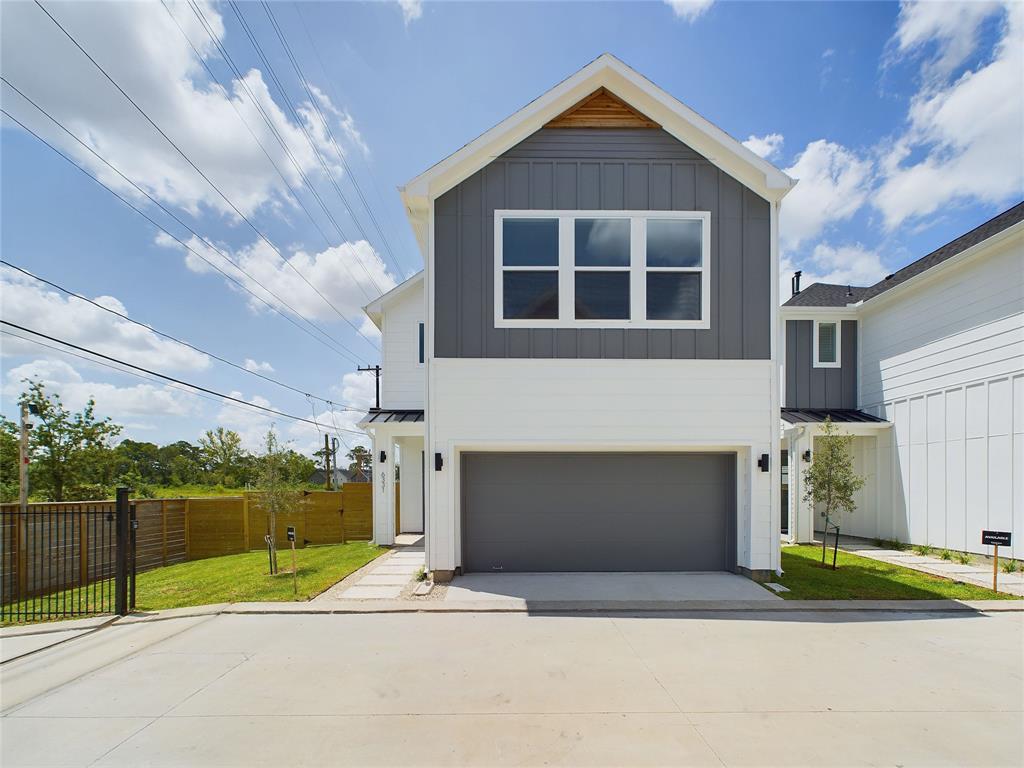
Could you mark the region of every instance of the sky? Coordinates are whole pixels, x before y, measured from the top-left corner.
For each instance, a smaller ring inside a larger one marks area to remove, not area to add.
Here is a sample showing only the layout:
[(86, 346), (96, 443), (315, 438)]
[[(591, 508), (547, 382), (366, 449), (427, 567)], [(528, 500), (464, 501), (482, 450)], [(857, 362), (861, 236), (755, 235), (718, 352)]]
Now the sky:
[[(783, 203), (780, 230), (782, 287), (796, 268), (810, 281), (870, 284), (1024, 199), (1024, 3), (779, 3), (771, 2), (463, 3), (410, 0), (364, 3), (4, 2), (0, 6), (3, 117), (0, 121), (0, 246), (4, 260), (204, 351), (186, 347), (5, 267), (0, 270), (0, 312), (8, 321), (211, 390), (316, 422), (288, 420), (3, 334), (0, 340), (0, 411), (13, 419), (23, 379), (37, 378), (75, 410), (94, 397), (97, 412), (125, 426), (123, 437), (160, 443), (193, 440), (217, 424), (237, 430), (253, 451), (271, 424), (297, 451), (315, 451), (325, 430), (350, 445), (363, 441), (354, 425), (373, 397), (373, 378), (355, 368), (379, 362), (379, 336), (360, 308), (423, 266), (396, 189), (605, 52), (610, 52), (799, 181)], [(287, 389), (212, 358), (207, 352), (295, 388)]]

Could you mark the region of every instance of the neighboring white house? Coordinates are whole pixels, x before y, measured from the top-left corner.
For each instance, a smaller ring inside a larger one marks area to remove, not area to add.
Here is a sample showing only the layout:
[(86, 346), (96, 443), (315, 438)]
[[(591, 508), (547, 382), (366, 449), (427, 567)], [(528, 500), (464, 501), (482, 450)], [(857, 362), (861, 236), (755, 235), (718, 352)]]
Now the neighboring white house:
[(788, 538), (809, 542), (822, 520), (802, 499), (801, 474), (814, 452), (813, 440), (827, 414), (855, 436), (855, 463), (868, 482), (857, 497), (858, 510), (843, 520), (844, 533), (981, 553), (992, 549), (981, 545), (981, 529), (1009, 530), (1014, 533), (1013, 557), (1024, 557), (1024, 206), (1023, 202), (870, 287), (816, 284), (794, 294), (781, 309), (785, 357), (783, 383), (783, 445), (788, 451), (788, 525), (784, 525)]
[[(373, 439), (373, 475), (374, 541), (391, 544), (398, 533), (422, 533), (424, 529), (424, 469), (425, 333), (424, 279), (421, 271), (367, 306), (365, 312), (382, 333), (382, 375), (380, 383), (380, 401), (360, 423)], [(395, 520), (395, 466), (399, 466), (399, 520)], [(376, 510), (386, 510), (386, 514), (378, 514)]]
[[(394, 463), (401, 463), (401, 517), (397, 530), (415, 530), (424, 505), (427, 567), (441, 581), (460, 571), (644, 571), (729, 570), (764, 578), (780, 565), (779, 362), (778, 339), (778, 206), (795, 181), (607, 53), (404, 186), (402, 196), (425, 261), (425, 270), (366, 308), (383, 334), (382, 402), (361, 421), (373, 437), (375, 540), (383, 545), (394, 541)], [(421, 483), (414, 482), (414, 466), (426, 470)]]

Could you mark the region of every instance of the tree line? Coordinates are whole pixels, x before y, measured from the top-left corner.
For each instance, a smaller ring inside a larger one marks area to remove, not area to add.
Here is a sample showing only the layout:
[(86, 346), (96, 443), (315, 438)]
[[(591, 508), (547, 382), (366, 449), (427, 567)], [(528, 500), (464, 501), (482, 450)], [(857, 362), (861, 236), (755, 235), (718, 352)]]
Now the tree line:
[[(237, 432), (221, 427), (210, 429), (195, 443), (183, 440), (164, 445), (128, 439), (117, 441), (124, 428), (108, 418), (97, 418), (92, 398), (78, 413), (65, 408), (58, 394), (47, 393), (42, 382), (30, 380), (18, 401), (32, 409), (29, 449), (29, 483), (31, 499), (43, 501), (71, 501), (111, 498), (117, 486), (131, 487), (136, 497), (155, 496), (156, 489), (196, 485), (227, 488), (257, 486), (266, 474), (267, 455), (246, 451)], [(0, 416), (0, 501), (9, 502), (18, 500), (19, 424)], [(282, 446), (274, 454), (274, 474), (284, 486), (296, 488), (308, 486), (310, 476), (323, 462), (323, 451), (314, 454), (319, 460)], [(365, 469), (370, 454), (359, 445), (349, 453), (350, 471), (358, 473)]]

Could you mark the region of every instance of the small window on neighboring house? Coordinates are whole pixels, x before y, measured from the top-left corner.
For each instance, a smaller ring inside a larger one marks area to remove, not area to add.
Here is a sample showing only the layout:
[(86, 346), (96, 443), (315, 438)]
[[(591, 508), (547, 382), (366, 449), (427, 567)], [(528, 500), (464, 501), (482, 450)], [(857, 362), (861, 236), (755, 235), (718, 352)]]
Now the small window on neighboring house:
[(833, 322), (815, 321), (814, 352), (815, 367), (839, 367), (840, 354), (839, 323)]
[(423, 322), (419, 322), (418, 325), (418, 364), (423, 365), (425, 360), (425, 326)]
[(502, 273), (503, 315), (507, 319), (530, 320), (558, 318), (559, 309), (558, 273), (559, 255), (559, 224), (556, 218), (509, 218), (502, 221)]

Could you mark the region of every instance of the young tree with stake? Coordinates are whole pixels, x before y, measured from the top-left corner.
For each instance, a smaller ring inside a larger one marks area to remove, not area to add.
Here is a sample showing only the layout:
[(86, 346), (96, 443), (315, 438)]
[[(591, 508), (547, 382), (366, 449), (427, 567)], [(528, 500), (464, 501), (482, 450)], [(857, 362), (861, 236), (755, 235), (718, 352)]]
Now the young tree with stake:
[[(865, 478), (854, 472), (852, 450), (853, 436), (842, 432), (827, 416), (821, 432), (815, 441), (812, 464), (802, 473), (805, 486), (804, 500), (814, 505), (820, 504), (824, 505), (826, 539), (830, 526), (834, 529), (836, 537), (836, 551), (838, 546), (839, 525), (843, 513), (854, 513), (856, 506), (853, 495), (865, 485)], [(822, 562), (825, 558), (825, 548), (823, 543)]]
[(268, 515), (268, 532), (267, 539), (270, 562), (270, 571), (272, 575), (278, 572), (276, 541), (277, 521), (278, 515), (289, 515), (298, 509), (302, 502), (302, 494), (289, 483), (287, 474), (289, 451), (281, 446), (275, 431), (271, 427), (265, 437), (265, 450), (259, 461), (258, 491), (257, 496), (259, 503)]

